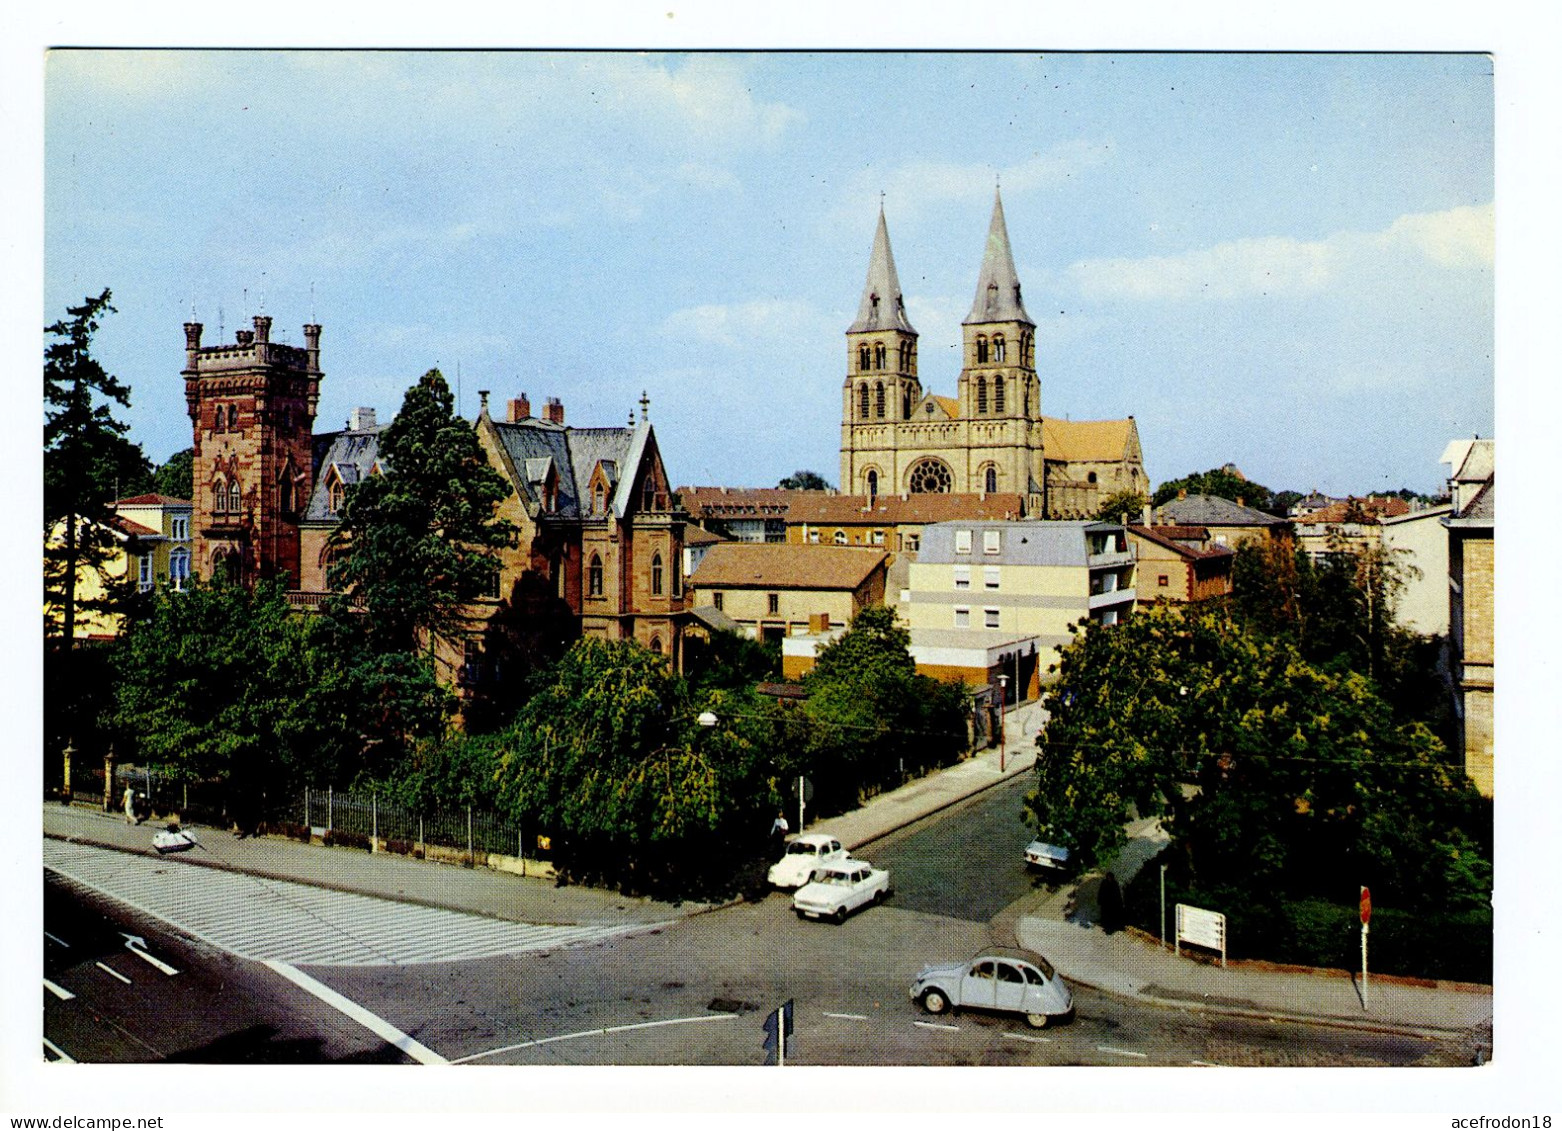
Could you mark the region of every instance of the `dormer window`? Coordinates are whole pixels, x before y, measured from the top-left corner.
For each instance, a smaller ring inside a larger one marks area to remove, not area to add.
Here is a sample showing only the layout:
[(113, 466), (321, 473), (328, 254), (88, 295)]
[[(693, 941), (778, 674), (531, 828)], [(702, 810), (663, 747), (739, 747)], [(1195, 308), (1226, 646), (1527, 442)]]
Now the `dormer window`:
[(345, 486), (339, 478), (333, 478), (328, 487), (328, 500), (327, 504), (329, 512), (333, 514), (339, 513), (343, 507), (345, 496)]
[(599, 480), (593, 487), (593, 513), (598, 514), (604, 513), (605, 509), (605, 491), (604, 484)]

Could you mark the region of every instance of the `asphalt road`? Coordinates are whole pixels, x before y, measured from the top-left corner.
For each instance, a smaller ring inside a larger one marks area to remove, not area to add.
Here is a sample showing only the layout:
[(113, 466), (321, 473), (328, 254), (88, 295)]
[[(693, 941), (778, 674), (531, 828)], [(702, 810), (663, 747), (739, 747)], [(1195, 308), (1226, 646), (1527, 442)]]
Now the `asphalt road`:
[[(526, 954), (493, 954), (453, 961), (414, 961), (408, 956), (429, 953), (413, 920), (408, 950), (379, 964), (305, 966), (321, 992), (310, 995), (264, 965), (240, 960), (120, 908), (46, 886), (45, 929), (61, 942), (48, 942), (46, 977), (76, 997), (66, 1001), (45, 990), (45, 1035), (75, 1060), (181, 1059), (228, 1062), (403, 1061), (408, 1047), (428, 1058), (477, 1065), (757, 1065), (764, 1062), (762, 1019), (785, 1000), (796, 1002), (792, 1063), (827, 1065), (1349, 1065), (1468, 1064), (1465, 1050), (1398, 1035), (1238, 1019), (1128, 1001), (1076, 987), (1074, 1021), (1037, 1034), (1017, 1018), (968, 1013), (929, 1018), (910, 1001), (907, 987), (923, 963), (967, 958), (991, 942), (990, 921), (1035, 886), (1019, 858), (1027, 834), (1017, 815), (1027, 782), (1020, 778), (868, 846), (861, 854), (892, 871), (896, 893), (886, 905), (862, 911), (840, 926), (796, 919), (784, 893), (676, 921), (585, 940), (565, 933)], [(191, 867), (179, 876), (197, 906), (221, 899), (221, 875)], [(355, 923), (348, 895), (322, 892), (310, 915), (322, 922)], [(170, 976), (127, 948), (121, 930), (145, 936), (147, 950), (180, 974)], [(131, 980), (127, 983), (95, 966), (99, 960)]]

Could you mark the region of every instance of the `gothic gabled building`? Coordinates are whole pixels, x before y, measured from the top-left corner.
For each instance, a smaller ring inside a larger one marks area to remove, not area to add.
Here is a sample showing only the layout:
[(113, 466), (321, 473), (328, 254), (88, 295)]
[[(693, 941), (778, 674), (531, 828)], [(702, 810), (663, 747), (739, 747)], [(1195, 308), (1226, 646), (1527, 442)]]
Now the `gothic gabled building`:
[(1148, 491), (1135, 420), (1074, 422), (1042, 416), (1041, 385), (1035, 366), (1035, 325), (1025, 308), (1009, 242), (1001, 197), (996, 195), (973, 304), (963, 323), (963, 361), (954, 398), (925, 392), (918, 373), (917, 333), (909, 321), (881, 208), (858, 314), (847, 331), (847, 375), (843, 387), (841, 491), (861, 495), (917, 493), (1016, 494), (1026, 497), (1028, 513), (1049, 518), (1092, 516), (1102, 499), (1119, 490)]

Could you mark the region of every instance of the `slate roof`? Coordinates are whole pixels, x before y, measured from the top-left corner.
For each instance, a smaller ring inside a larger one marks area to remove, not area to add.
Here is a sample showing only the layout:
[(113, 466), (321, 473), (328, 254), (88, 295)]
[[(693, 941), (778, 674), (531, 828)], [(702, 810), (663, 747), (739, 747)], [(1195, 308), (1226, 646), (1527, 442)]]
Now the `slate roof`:
[(868, 272), (857, 316), (847, 332), (854, 333), (891, 329), (916, 334), (907, 316), (887, 232), (885, 217), (881, 206)]
[(621, 475), (620, 469), (637, 469), (651, 437), (651, 425), (644, 421), (631, 426), (580, 429), (532, 417), (520, 422), (492, 421), (497, 436), (511, 465), (523, 482), (512, 482), (512, 487), (534, 509), (542, 504), (542, 485), (550, 462), (558, 477), (558, 491), (553, 515), (563, 518), (582, 518), (590, 515), (590, 478), (600, 463), (614, 488), (611, 504), (612, 513), (621, 518), (626, 511), (634, 475)]
[(313, 436), (314, 489), (302, 515), (302, 522), (335, 522), (337, 517), (329, 508), (330, 471), (334, 467), (344, 483), (355, 483), (365, 479), (379, 460), (378, 444), (383, 425), (371, 429), (351, 430), (317, 434)]
[(689, 579), (689, 585), (700, 588), (757, 588), (823, 590), (855, 590), (876, 570), (883, 567), (888, 555), (882, 550), (807, 544), (726, 542), (711, 547)]
[(1023, 307), (1018, 280), (1013, 261), (1000, 193), (995, 191), (995, 200), (972, 308), (964, 321), (966, 325), (1016, 321), (1034, 325)]
[(1461, 527), (1488, 528), (1493, 527), (1495, 522), (1495, 491), (1494, 476), (1486, 481), (1458, 515), (1448, 520), (1448, 525)]
[[(1052, 566), (1086, 566), (1089, 561), (1088, 530), (1123, 530), (1119, 524), (1080, 520), (1036, 520), (1013, 522), (956, 520), (927, 526), (922, 533), (918, 563), (945, 564)], [(972, 547), (969, 553), (956, 553), (955, 536), (960, 529), (972, 531)], [(984, 533), (987, 529), (1001, 532), (999, 553), (985, 553)]]
[(1262, 527), (1287, 525), (1286, 520), (1217, 496), (1201, 495), (1190, 495), (1172, 500), (1154, 509), (1156, 517), (1174, 524), (1213, 526), (1247, 526)]

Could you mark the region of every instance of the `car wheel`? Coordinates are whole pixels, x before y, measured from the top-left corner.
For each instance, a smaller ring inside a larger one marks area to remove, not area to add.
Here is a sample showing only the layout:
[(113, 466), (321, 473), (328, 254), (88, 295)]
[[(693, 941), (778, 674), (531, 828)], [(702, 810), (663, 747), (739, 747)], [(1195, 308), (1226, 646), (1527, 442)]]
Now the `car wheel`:
[(950, 1005), (949, 998), (939, 989), (929, 989), (921, 996), (920, 1003), (925, 1011), (933, 1015), (939, 1015), (948, 1012)]
[(847, 912), (844, 906), (836, 910), (833, 917), (835, 923), (838, 925), (844, 924), (847, 917)]
[(1047, 1028), (1051, 1021), (1051, 1016), (1043, 1013), (1028, 1013), (1026, 1017), (1027, 1024), (1033, 1029), (1039, 1030)]

